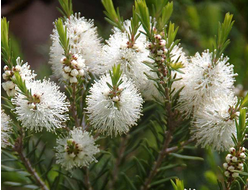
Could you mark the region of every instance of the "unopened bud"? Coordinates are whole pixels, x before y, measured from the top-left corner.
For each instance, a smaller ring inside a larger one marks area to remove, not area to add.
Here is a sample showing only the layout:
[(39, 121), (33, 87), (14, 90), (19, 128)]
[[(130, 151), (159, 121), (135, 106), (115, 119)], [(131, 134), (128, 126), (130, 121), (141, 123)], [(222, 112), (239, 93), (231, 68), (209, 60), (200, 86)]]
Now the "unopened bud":
[(70, 83), (77, 83), (77, 78), (75, 77), (70, 77)]
[(239, 177), (239, 173), (234, 173), (233, 172), (232, 177), (235, 178)]
[(232, 155), (233, 152), (235, 152), (235, 148), (233, 147), (232, 146), (229, 150), (229, 151)]
[(72, 66), (76, 66), (78, 64), (76, 60), (72, 60), (71, 63)]
[(228, 169), (230, 171), (234, 170), (235, 169), (234, 166), (229, 166)]
[(116, 96), (111, 99), (115, 102), (118, 102), (119, 101), (119, 97), (117, 96)]
[(62, 57), (60, 61), (63, 65), (64, 64), (66, 60), (66, 57)]
[(5, 70), (3, 71), (9, 70), (9, 68), (6, 64), (3, 69)]
[(224, 173), (226, 177), (229, 177), (230, 175), (231, 174), (227, 171), (224, 172)]
[(69, 73), (71, 70), (72, 69), (68, 66), (66, 66), (62, 69), (67, 73)]
[(16, 71), (19, 72), (21, 71), (21, 66), (20, 65), (16, 65), (15, 68)]
[(246, 155), (244, 153), (240, 153), (240, 158), (241, 158), (245, 159), (246, 157)]
[(227, 163), (223, 163), (224, 170), (225, 169), (229, 168), (228, 167), (228, 164)]
[(85, 70), (81, 69), (77, 72), (79, 72), (79, 76), (84, 76), (84, 71)]
[(71, 75), (75, 77), (78, 75), (78, 71), (75, 69), (74, 68), (71, 72)]
[(237, 157), (234, 156), (232, 159), (233, 162), (237, 162), (238, 158), (237, 160)]

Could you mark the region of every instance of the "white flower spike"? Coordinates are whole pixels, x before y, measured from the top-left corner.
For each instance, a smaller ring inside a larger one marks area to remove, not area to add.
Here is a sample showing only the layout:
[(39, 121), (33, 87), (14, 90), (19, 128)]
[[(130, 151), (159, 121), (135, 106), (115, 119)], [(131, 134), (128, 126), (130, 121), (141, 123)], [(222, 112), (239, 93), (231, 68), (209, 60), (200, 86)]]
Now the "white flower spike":
[(143, 100), (141, 96), (138, 92), (133, 82), (124, 75), (121, 78), (123, 82), (119, 86), (117, 95), (113, 93), (107, 83), (111, 84), (111, 78), (110, 74), (105, 74), (107, 75), (102, 76), (100, 80), (94, 83), (90, 90), (90, 94), (87, 98), (87, 111), (89, 114), (89, 119), (92, 126), (101, 132), (111, 136), (128, 132), (129, 128), (136, 125), (136, 121), (140, 118), (142, 110), (142, 106)]
[(68, 110), (69, 104), (66, 100), (65, 94), (59, 91), (59, 86), (52, 82), (45, 80), (41, 81), (33, 81), (26, 83), (28, 89), (31, 90), (31, 94), (33, 97), (32, 101), (26, 99), (28, 98), (19, 92), (12, 100), (13, 104), (16, 106), (15, 111), (17, 115), (17, 119), (22, 122), (23, 127), (28, 130), (35, 130), (35, 132), (42, 131), (44, 127), (48, 131), (55, 131), (56, 128), (61, 128), (63, 123), (69, 119), (67, 114)]
[(94, 156), (96, 154), (100, 151), (95, 144), (94, 138), (86, 131), (83, 131), (79, 128), (74, 128), (70, 133), (68, 137), (65, 137), (57, 139), (57, 145), (55, 148), (57, 152), (56, 155), (57, 161), (55, 162), (59, 164), (67, 170), (71, 170), (75, 167), (80, 167), (88, 166), (91, 162), (96, 161), (96, 160)]

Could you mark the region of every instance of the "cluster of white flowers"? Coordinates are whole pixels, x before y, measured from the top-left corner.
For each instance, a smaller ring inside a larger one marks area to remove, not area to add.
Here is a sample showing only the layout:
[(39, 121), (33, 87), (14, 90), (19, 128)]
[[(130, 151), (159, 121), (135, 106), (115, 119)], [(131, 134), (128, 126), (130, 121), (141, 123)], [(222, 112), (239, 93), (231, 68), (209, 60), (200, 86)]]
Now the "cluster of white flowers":
[[(64, 25), (67, 29), (67, 33), (69, 40), (70, 50), (73, 55), (78, 55), (78, 59), (82, 58), (77, 62), (81, 68), (85, 71), (89, 69), (89, 70), (93, 72), (95, 67), (99, 62), (99, 58), (102, 54), (102, 47), (100, 41), (100, 39), (97, 34), (97, 30), (94, 26), (92, 20), (87, 20), (83, 17), (80, 17), (80, 13), (78, 14), (72, 15), (64, 21)], [(69, 74), (68, 69), (64, 70), (64, 64), (61, 64), (61, 60), (64, 60), (64, 51), (59, 42), (59, 37), (56, 26), (51, 37), (52, 41), (52, 45), (50, 49), (50, 64), (52, 65), (52, 69), (55, 76), (60, 79), (64, 77), (69, 78), (65, 74), (65, 72)], [(81, 77), (82, 73), (78, 71), (78, 73)], [(71, 81), (75, 81), (74, 77)], [(72, 76), (75, 75), (74, 71)]]
[(34, 79), (36, 75), (33, 71), (30, 70), (30, 65), (28, 65), (28, 63), (23, 64), (23, 61), (22, 61), (19, 56), (16, 60), (16, 66), (14, 66), (11, 68), (9, 68), (6, 64), (4, 67), (4, 72), (2, 76), (5, 81), (2, 84), (3, 89), (6, 91), (7, 95), (12, 97), (13, 96), (16, 94), (17, 87), (16, 86), (12, 81), (13, 78), (14, 80), (14, 72), (18, 72), (20, 75), (22, 79), (22, 80), (29, 81)]
[(213, 53), (207, 50), (202, 53), (202, 55), (196, 52), (195, 56), (191, 57), (189, 62), (183, 70), (184, 74), (181, 75), (182, 79), (180, 81), (184, 87), (180, 94), (180, 101), (182, 104), (181, 111), (189, 114), (194, 111), (199, 107), (201, 103), (209, 101), (219, 96), (223, 95), (227, 95), (231, 93), (233, 88), (234, 81), (235, 81), (234, 77), (236, 76), (233, 71), (233, 65), (228, 64), (228, 57), (221, 56), (217, 63), (213, 63), (212, 56)]
[(11, 121), (9, 116), (7, 114), (6, 115), (2, 109), (1, 110), (1, 147), (4, 148), (10, 145), (11, 145), (10, 142), (9, 137), (10, 139), (10, 134), (12, 131), (11, 124), (10, 126)]
[(101, 132), (106, 132), (107, 135), (112, 135), (114, 132), (114, 135), (120, 134), (128, 132), (130, 127), (136, 124), (136, 121), (141, 117), (143, 99), (133, 83), (133, 82), (124, 75), (121, 78), (123, 82), (118, 89), (119, 93), (111, 91), (107, 83), (111, 84), (111, 78), (110, 74), (106, 74), (98, 81), (92, 86), (90, 90), (90, 94), (87, 98), (87, 111), (89, 115), (90, 122), (93, 127), (97, 129)]
[(210, 145), (215, 149), (219, 151), (227, 150), (232, 144), (233, 146), (232, 135), (236, 135), (236, 131), (234, 119), (237, 117), (237, 110), (234, 110), (237, 100), (233, 92), (233, 85), (235, 80), (234, 78), (236, 75), (233, 70), (233, 65), (228, 64), (228, 58), (222, 55), (216, 63), (213, 62), (213, 53), (206, 50), (201, 55), (198, 53), (194, 56), (190, 58), (189, 63), (184, 65), (183, 72), (185, 73), (178, 73), (178, 77), (183, 78), (175, 83), (179, 87), (184, 86), (184, 89), (180, 92), (179, 105), (178, 109), (189, 117), (192, 113), (193, 119), (191, 130), (192, 138), (197, 140), (197, 144), (201, 144), (203, 147)]
[(197, 144), (201, 144), (204, 148), (207, 145), (211, 145), (215, 150), (222, 151), (227, 150), (234, 144), (232, 140), (232, 135), (236, 135), (236, 130), (234, 118), (237, 113), (231, 114), (234, 108), (230, 106), (235, 104), (237, 100), (231, 92), (231, 94), (218, 96), (208, 102), (204, 102), (200, 104), (199, 108), (197, 110), (194, 114), (194, 116), (192, 124), (191, 131), (193, 138), (197, 140)]
[(245, 151), (246, 149), (244, 147), (240, 147), (239, 150), (237, 150), (233, 147), (232, 146), (229, 150), (230, 153), (228, 154), (227, 155), (225, 159), (226, 159), (226, 161), (223, 165), (223, 166), (226, 171), (224, 173), (226, 177), (231, 177), (235, 178), (239, 176), (239, 173), (234, 171), (236, 170), (243, 171), (244, 169), (244, 163), (246, 158)]
[(151, 91), (150, 85), (153, 83), (149, 80), (145, 74), (150, 75), (155, 74), (151, 70), (147, 65), (142, 62), (146, 61), (150, 61), (149, 57), (149, 51), (147, 48), (148, 43), (145, 35), (139, 33), (139, 31), (144, 31), (142, 27), (139, 27), (138, 32), (137, 30), (136, 36), (139, 35), (135, 42), (131, 45), (129, 41), (128, 35), (129, 27), (131, 27), (131, 20), (125, 20), (124, 25), (125, 31), (121, 32), (118, 28), (114, 28), (113, 31), (114, 32), (106, 42), (106, 45), (103, 46), (103, 52), (101, 61), (98, 65), (97, 69), (99, 74), (104, 74), (114, 66), (120, 64), (124, 74), (135, 82), (135, 84), (145, 98), (146, 99), (150, 99), (152, 94), (146, 93)]
[(81, 55), (75, 54), (73, 55), (72, 55), (70, 60), (69, 60), (65, 57), (64, 56), (61, 60), (62, 65), (63, 63), (63, 77), (71, 83), (77, 83), (77, 77), (81, 77), (84, 76), (85, 64), (85, 59), (83, 59)]
[(17, 119), (22, 122), (22, 126), (27, 129), (31, 130), (40, 131), (44, 128), (49, 131), (53, 131), (57, 128), (62, 128), (62, 123), (69, 119), (67, 115), (69, 103), (66, 100), (65, 94), (59, 91), (59, 86), (52, 82), (45, 80), (41, 81), (37, 81), (31, 81), (26, 83), (28, 91), (29, 89), (32, 97), (27, 98), (26, 96), (19, 92), (12, 100), (13, 104), (16, 106), (15, 111), (17, 115)]
[(79, 128), (74, 128), (71, 132), (70, 130), (69, 136), (57, 139), (57, 146), (55, 147), (57, 152), (56, 155), (57, 161), (55, 161), (67, 170), (71, 170), (75, 167), (81, 167), (88, 166), (91, 162), (96, 161), (94, 155), (98, 153), (99, 151), (98, 147), (95, 144), (94, 138), (86, 131), (83, 131)]

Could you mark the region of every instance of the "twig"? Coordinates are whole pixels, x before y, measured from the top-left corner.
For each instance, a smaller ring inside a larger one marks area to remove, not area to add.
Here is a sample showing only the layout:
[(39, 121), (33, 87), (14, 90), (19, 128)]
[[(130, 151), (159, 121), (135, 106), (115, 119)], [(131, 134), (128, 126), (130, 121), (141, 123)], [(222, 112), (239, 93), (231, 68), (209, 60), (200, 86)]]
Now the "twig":
[(186, 145), (194, 141), (195, 140), (190, 139), (186, 141), (181, 143), (179, 146), (176, 146), (165, 149), (165, 153), (168, 154), (172, 152), (174, 152), (180, 149), (181, 148), (182, 148)]
[(158, 157), (156, 162), (155, 162), (153, 167), (148, 177), (143, 185), (141, 189), (144, 190), (146, 190), (150, 188), (150, 184), (153, 178), (157, 173), (158, 169), (160, 166), (163, 160), (166, 155), (166, 152), (165, 151), (169, 145), (172, 140), (172, 136), (171, 132), (167, 131), (165, 141), (163, 147), (163, 148), (160, 153)]
[(90, 182), (89, 176), (89, 172), (88, 168), (84, 168), (86, 174), (85, 177), (85, 183), (86, 185), (88, 190), (93, 190), (93, 189)]
[(41, 188), (43, 190), (49, 190), (49, 189), (45, 184), (44, 182), (40, 177), (32, 166), (30, 162), (26, 156), (24, 155), (23, 150), (23, 135), (21, 130), (21, 134), (20, 136), (16, 141), (14, 148), (14, 149), (18, 154), (25, 167), (29, 173), (33, 176), (37, 183)]
[[(173, 136), (172, 135), (175, 129), (178, 125), (181, 120), (177, 119), (175, 110), (172, 110), (171, 99), (169, 92), (170, 89), (167, 82), (168, 81), (162, 80), (161, 83), (163, 86), (165, 90), (165, 100), (166, 98), (165, 107), (167, 123), (167, 130), (165, 133), (165, 138), (164, 143), (159, 155), (150, 172), (148, 177), (141, 188), (143, 190), (148, 190), (153, 179), (157, 173), (158, 171), (158, 169), (162, 163), (167, 153), (166, 151), (173, 138)], [(159, 74), (163, 75), (158, 77), (162, 79), (165, 77), (170, 74), (169, 73), (164, 66), (160, 63), (159, 66), (160, 64), (162, 68), (160, 69), (161, 73)], [(171, 78), (171, 73), (170, 76)]]
[(75, 126), (78, 127), (79, 127), (78, 120), (76, 112), (75, 104), (76, 92), (76, 84), (73, 84), (72, 87), (72, 91), (73, 89), (72, 93), (72, 97), (73, 101), (72, 100), (71, 107), (72, 115), (75, 121)]
[(117, 157), (116, 162), (114, 168), (112, 172), (112, 175), (113, 179), (110, 184), (110, 189), (114, 189), (115, 182), (116, 182), (118, 177), (119, 165), (120, 165), (124, 155), (124, 152), (126, 148), (126, 145), (125, 147), (128, 137), (128, 135), (124, 136), (123, 135), (119, 149), (118, 155), (118, 159)]

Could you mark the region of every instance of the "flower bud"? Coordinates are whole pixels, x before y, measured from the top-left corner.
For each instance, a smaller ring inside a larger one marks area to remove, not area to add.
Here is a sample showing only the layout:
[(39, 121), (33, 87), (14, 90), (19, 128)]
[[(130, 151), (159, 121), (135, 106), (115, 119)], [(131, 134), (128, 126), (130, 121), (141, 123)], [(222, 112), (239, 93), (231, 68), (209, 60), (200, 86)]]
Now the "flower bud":
[(78, 75), (78, 71), (75, 69), (74, 68), (71, 72), (71, 75), (75, 77)]
[(75, 77), (70, 77), (70, 83), (77, 83), (77, 78)]
[(223, 163), (224, 170), (225, 169), (229, 168), (228, 167), (228, 164), (227, 163)]
[(244, 166), (243, 163), (239, 163), (238, 165), (238, 169), (242, 170)]
[(12, 75), (11, 74), (11, 72), (12, 71), (9, 70), (5, 71), (5, 74), (8, 76)]
[(246, 157), (246, 155), (244, 153), (240, 153), (240, 158), (241, 158), (245, 159)]
[(65, 62), (66, 58), (67, 57), (63, 56), (60, 61), (63, 65)]
[(234, 166), (229, 166), (228, 169), (230, 171), (234, 170), (235, 169)]
[(76, 60), (72, 60), (71, 63), (72, 66), (76, 66), (78, 64)]
[(153, 37), (156, 39), (161, 40), (161, 35), (158, 34)]
[(79, 72), (79, 76), (84, 76), (84, 71), (85, 70), (81, 69), (77, 72)]
[(161, 40), (159, 43), (160, 46), (164, 47), (166, 45), (166, 41), (165, 40)]
[(163, 54), (163, 50), (158, 50), (157, 53), (157, 55), (162, 55)]
[(233, 178), (237, 178), (239, 175), (239, 173), (233, 173), (232, 176)]
[(71, 68), (68, 66), (66, 66), (62, 69), (67, 73), (71, 72)]
[(229, 177), (230, 175), (231, 174), (227, 171), (224, 172), (224, 173), (226, 177)]
[(118, 102), (119, 101), (119, 97), (117, 96), (116, 96), (111, 99), (115, 102)]
[(245, 152), (245, 147), (241, 147), (240, 150), (243, 152)]
[(20, 65), (16, 65), (15, 68), (15, 69), (17, 72), (21, 71), (21, 66)]
[(6, 64), (3, 69), (4, 69), (4, 71), (8, 70), (9, 68)]
[(228, 154), (225, 159), (226, 159), (226, 161), (228, 164), (231, 160), (232, 155), (230, 154)]
[(69, 75), (66, 73), (62, 73), (64, 79), (69, 79)]
[(4, 80), (8, 80), (8, 75), (7, 77), (6, 72), (5, 74), (4, 72), (2, 76)]
[(232, 146), (229, 150), (229, 151), (232, 155), (233, 152), (235, 152), (235, 148), (233, 147)]
[(234, 156), (232, 159), (233, 162), (237, 162), (238, 158), (237, 160), (237, 157)]
[(37, 106), (33, 103), (28, 103), (28, 107), (31, 109), (33, 109)]

